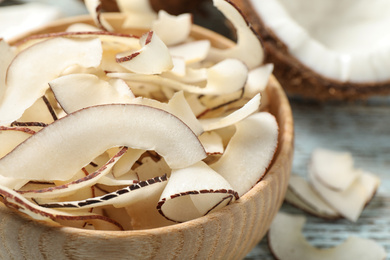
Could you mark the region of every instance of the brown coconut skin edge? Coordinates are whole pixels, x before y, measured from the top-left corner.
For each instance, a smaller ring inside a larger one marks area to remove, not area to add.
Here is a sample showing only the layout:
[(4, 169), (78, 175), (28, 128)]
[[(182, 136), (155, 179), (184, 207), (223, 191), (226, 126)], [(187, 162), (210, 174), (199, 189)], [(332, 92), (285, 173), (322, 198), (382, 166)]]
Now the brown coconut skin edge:
[(265, 63), (272, 63), (275, 65), (274, 70), (274, 74), (280, 83), (289, 95), (298, 96), (305, 98), (322, 101), (327, 100), (349, 100), (364, 99), (376, 95), (386, 95), (390, 94), (390, 81), (380, 82), (355, 83), (347, 82), (343, 82), (327, 78), (320, 75), (301, 63), (289, 53), (288, 48), (262, 20), (257, 14), (249, 0), (231, 0), (241, 11), (253, 28), (261, 37), (266, 54)]
[[(63, 226), (34, 220), (21, 213), (7, 208), (0, 202), (0, 259), (94, 259), (241, 259), (255, 247), (265, 235), (274, 217), (282, 205), (287, 187), (292, 165), (294, 134), (292, 111), (285, 93), (273, 75), (266, 90), (271, 101), (267, 110), (274, 115), (279, 125), (278, 147), (273, 160), (264, 178), (238, 200), (230, 205), (198, 219), (166, 227), (141, 230), (115, 231), (96, 231)], [(65, 19), (55, 22), (48, 26), (28, 33), (22, 37), (14, 40), (11, 44), (33, 34), (63, 31), (67, 26), (76, 22), (93, 23), (89, 16)], [(194, 25), (191, 35), (196, 39), (209, 39), (215, 47), (224, 48), (233, 46), (233, 42), (213, 32)], [(104, 16), (114, 28), (119, 28), (124, 19), (123, 15), (116, 13), (108, 13)]]

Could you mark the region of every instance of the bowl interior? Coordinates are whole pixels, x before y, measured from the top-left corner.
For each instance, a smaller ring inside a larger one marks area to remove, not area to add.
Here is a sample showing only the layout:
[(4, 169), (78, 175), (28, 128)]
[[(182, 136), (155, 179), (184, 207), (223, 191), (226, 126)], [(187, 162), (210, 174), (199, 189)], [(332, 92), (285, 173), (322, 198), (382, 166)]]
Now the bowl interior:
[[(0, 224), (0, 254), (38, 259), (45, 258), (57, 258), (61, 256), (90, 259), (113, 258), (173, 258), (242, 258), (260, 241), (268, 229), (273, 218), (281, 206), (287, 186), (291, 167), (293, 151), (293, 120), (290, 106), (285, 94), (276, 79), (272, 76), (267, 89), (270, 101), (269, 110), (276, 118), (279, 125), (279, 143), (275, 156), (266, 176), (247, 193), (234, 203), (218, 211), (194, 220), (162, 228), (134, 231), (98, 231), (79, 229), (40, 222), (28, 218), (18, 213), (12, 212), (3, 206), (0, 207), (0, 216), (2, 220)], [(12, 44), (30, 35), (64, 31), (71, 24), (78, 22), (93, 24), (89, 16), (83, 16), (61, 20), (41, 29), (30, 32), (11, 41)], [(192, 37), (202, 39), (209, 39), (214, 46), (221, 48), (232, 46), (233, 42), (213, 32), (195, 25), (192, 30)], [(117, 13), (108, 13), (104, 16), (118, 31), (125, 16)], [(121, 30), (121, 32), (135, 34), (142, 34), (144, 30)]]

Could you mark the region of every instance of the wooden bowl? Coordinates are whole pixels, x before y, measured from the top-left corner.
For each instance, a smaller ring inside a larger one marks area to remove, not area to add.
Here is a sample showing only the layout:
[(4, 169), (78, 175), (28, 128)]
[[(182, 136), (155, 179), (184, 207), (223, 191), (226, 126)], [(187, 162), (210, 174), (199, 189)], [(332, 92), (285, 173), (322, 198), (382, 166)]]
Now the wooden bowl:
[[(267, 89), (270, 100), (270, 111), (277, 119), (280, 128), (278, 148), (273, 161), (264, 179), (259, 182), (247, 193), (234, 203), (218, 211), (194, 220), (162, 228), (134, 231), (99, 231), (79, 229), (46, 223), (34, 220), (18, 212), (10, 210), (4, 206), (0, 206), (0, 258), (5, 259), (150, 259), (238, 259), (242, 258), (263, 238), (282, 203), (288, 183), (292, 163), (293, 149), (293, 121), (291, 109), (287, 97), (278, 83), (273, 76)], [(210, 39), (213, 45), (220, 47), (233, 46), (233, 42), (213, 32), (194, 25), (192, 32), (192, 37)], [(91, 23), (90, 18), (86, 16), (63, 20), (29, 34), (56, 32), (64, 30), (70, 23), (81, 22)], [(107, 13), (106, 17), (114, 27), (119, 27), (123, 20), (123, 15)]]

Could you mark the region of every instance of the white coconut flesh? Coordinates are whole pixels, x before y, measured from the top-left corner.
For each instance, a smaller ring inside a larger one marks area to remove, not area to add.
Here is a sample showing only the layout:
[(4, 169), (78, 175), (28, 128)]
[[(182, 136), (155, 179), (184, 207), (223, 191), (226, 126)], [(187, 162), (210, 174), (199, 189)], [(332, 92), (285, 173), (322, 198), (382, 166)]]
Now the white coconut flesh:
[[(22, 129), (17, 130), (13, 129), (0, 129), (0, 158), (4, 157), (7, 154), (11, 151), (18, 145), (24, 141), (31, 136), (34, 132), (30, 131), (27, 129), (24, 130)], [(8, 178), (0, 175), (0, 182), (2, 185), (11, 189), (19, 189), (24, 185), (30, 181), (27, 179), (12, 178), (14, 177)]]
[[(53, 38), (37, 44), (19, 53), (12, 61), (8, 68), (6, 76), (6, 87), (3, 100), (0, 104), (0, 124), (8, 124), (22, 116), (23, 112), (35, 102), (39, 98), (44, 95), (48, 87), (47, 82), (59, 76), (64, 69), (71, 65), (78, 64), (85, 67), (98, 67), (102, 56), (102, 49), (100, 40), (96, 39), (85, 40), (81, 40), (62, 38)], [(21, 75), (20, 71), (25, 71)], [(59, 48), (64, 51), (58, 51)], [(45, 71), (44, 74), (39, 72)]]
[(313, 170), (309, 170), (309, 176), (310, 182), (315, 189), (328, 204), (334, 208), (343, 216), (351, 221), (356, 222), (365, 206), (371, 199), (373, 197), (374, 193), (379, 185), (379, 179), (375, 175), (361, 171), (361, 175), (352, 183), (350, 187), (343, 191), (337, 191), (330, 189), (324, 185), (317, 179), (315, 174)]
[(204, 132), (201, 136), (200, 134), (199, 139), (204, 147), (207, 154), (223, 154), (224, 150), (223, 142), (221, 137), (215, 132), (212, 131), (208, 132)]
[[(134, 52), (119, 54), (117, 55), (116, 60), (119, 64), (128, 70), (136, 73), (145, 74), (159, 74), (165, 71), (167, 71), (173, 68), (173, 62), (171, 56), (167, 47), (161, 39), (152, 31), (144, 34), (140, 39), (140, 44), (142, 48), (139, 50)], [(154, 59), (157, 55), (160, 59)], [(154, 60), (154, 63), (149, 61)]]
[(320, 75), (337, 81), (358, 83), (386, 81), (390, 79), (390, 75), (387, 70), (390, 64), (389, 54), (390, 50), (390, 38), (386, 32), (390, 24), (390, 3), (386, 1), (371, 1), (367, 0), (358, 2), (351, 0), (340, 1), (336, 0), (327, 1), (315, 0), (269, 0), (250, 0), (256, 12), (265, 24), (287, 47), (289, 53), (303, 64)]
[[(289, 188), (290, 192), (286, 196), (286, 201), (300, 204), (297, 206), (301, 206), (306, 207), (303, 209), (309, 208), (310, 212), (321, 216), (325, 218), (337, 218), (341, 215), (325, 201), (310, 185), (303, 177), (294, 174), (290, 176), (289, 183)], [(300, 200), (300, 202), (297, 201)]]
[(14, 191), (6, 187), (0, 186), (0, 193), (4, 199), (5, 203), (8, 207), (13, 208), (26, 214), (34, 219), (48, 221), (64, 222), (69, 225), (75, 225), (75, 222), (88, 222), (92, 224), (96, 229), (103, 230), (123, 230), (123, 227), (116, 221), (106, 217), (102, 215), (90, 213), (71, 213), (48, 208), (42, 207), (31, 202), (21, 195)]
[(127, 1), (129, 0), (117, 0), (116, 2), (120, 11), (125, 14), (126, 14), (126, 18), (122, 26), (125, 28), (150, 28), (156, 19), (157, 15), (153, 10), (151, 5), (149, 1), (139, 0)]
[(41, 98), (37, 99), (33, 105), (27, 109), (26, 109), (22, 115), (18, 120), (13, 122), (12, 125), (25, 126), (27, 126), (32, 125), (30, 126), (38, 125), (41, 123), (42, 126), (44, 126), (53, 122), (53, 121), (58, 119), (58, 117), (56, 113), (46, 97), (44, 96)]
[(151, 10), (148, 1), (117, 1), (128, 17), (123, 26), (143, 27), (147, 33), (140, 37), (117, 32), (97, 31), (96, 28), (110, 30), (111, 26), (102, 19), (99, 1), (86, 1), (96, 27), (78, 25), (66, 31), (32, 36), (19, 42), (12, 48), (0, 40), (0, 52), (9, 58), (0, 61), (0, 81), (0, 151), (0, 177), (5, 188), (0, 191), (6, 205), (19, 210), (33, 218), (81, 228), (110, 229), (157, 227), (190, 220), (213, 212), (233, 203), (263, 177), (273, 158), (277, 144), (278, 128), (275, 118), (266, 112), (259, 112), (261, 92), (267, 98), (264, 88), (270, 77), (270, 66), (262, 66), (262, 53), (261, 43), (233, 4), (220, 0), (213, 3), (232, 20), (238, 31), (238, 46), (217, 50), (208, 39), (193, 39), (189, 34), (192, 27), (190, 14), (172, 16), (160, 11), (159, 16)]
[(170, 55), (178, 57), (182, 57), (187, 64), (195, 63), (204, 60), (207, 56), (210, 50), (211, 45), (209, 41), (207, 40), (197, 40), (199, 41), (194, 41), (173, 46), (169, 47)]
[(95, 24), (98, 24), (100, 29), (104, 30), (105, 31), (112, 31), (114, 30), (111, 26), (105, 19), (101, 14), (101, 1), (99, 0), (85, 0), (84, 2), (87, 9), (89, 13), (94, 20)]
[(355, 222), (359, 217), (366, 204), (371, 200), (380, 184), (379, 178), (373, 174), (353, 167), (354, 162), (352, 156), (348, 152), (344, 152), (321, 149), (316, 149), (312, 154), (312, 159), (308, 171), (309, 181), (316, 192), (333, 208), (343, 216), (351, 221)]
[(108, 73), (107, 76), (114, 78), (120, 78), (130, 82), (135, 82), (155, 84), (171, 88), (177, 91), (182, 90), (187, 92), (196, 94), (217, 95), (227, 94), (242, 89), (245, 85), (248, 73), (247, 67), (240, 61), (236, 59), (227, 59), (218, 63), (207, 70), (207, 79), (206, 86), (202, 87), (195, 85), (187, 84), (168, 78), (157, 75), (146, 75), (131, 73)]
[[(0, 174), (6, 177), (18, 176), (41, 180), (68, 180), (74, 172), (86, 165), (95, 157), (112, 147), (122, 145), (139, 149), (154, 150), (163, 156), (172, 168), (186, 167), (204, 158), (206, 154), (201, 144), (194, 133), (179, 119), (164, 111), (155, 108), (139, 105), (125, 104), (104, 105), (83, 109), (56, 121), (27, 140), (21, 145), (0, 160)], [(51, 153), (55, 147), (63, 147), (55, 153)], [(61, 167), (53, 162), (62, 163)], [(29, 167), (29, 174), (24, 170)], [(161, 120), (155, 121), (156, 116)], [(183, 142), (176, 142), (177, 138)], [(46, 163), (41, 162), (44, 157)], [(66, 157), (69, 161), (65, 162)]]
[(212, 168), (226, 179), (238, 193), (240, 197), (249, 190), (262, 178), (269, 166), (276, 150), (278, 134), (278, 126), (274, 116), (266, 112), (260, 112), (254, 114), (235, 124), (236, 131), (227, 146), (225, 152), (222, 156), (215, 164), (211, 165)]
[(311, 162), (311, 166), (316, 178), (329, 188), (338, 191), (343, 191), (350, 187), (352, 183), (359, 177), (359, 171), (354, 168), (354, 162), (353, 158), (351, 154), (347, 152), (327, 150), (328, 149), (317, 148), (312, 153)]
[(93, 197), (88, 199), (76, 201), (56, 202), (51, 202), (45, 203), (44, 199), (35, 199), (40, 205), (46, 208), (60, 208), (70, 210), (87, 209), (95, 207), (99, 207), (108, 205), (112, 205), (119, 208), (128, 206), (137, 201), (146, 199), (147, 197), (152, 195), (155, 191), (160, 193), (167, 183), (167, 177), (165, 174), (164, 176), (158, 177), (144, 181), (136, 182), (126, 187), (104, 195), (97, 197)]
[(8, 67), (15, 55), (14, 51), (12, 49), (8, 44), (6, 41), (1, 38), (0, 41), (0, 57), (2, 57), (0, 60), (0, 101), (3, 98), (6, 86), (6, 82), (5, 81)]
[[(183, 14), (176, 16), (171, 15), (164, 11), (165, 10), (160, 10), (158, 14), (158, 19), (153, 22), (152, 26), (152, 30), (156, 33), (166, 45), (175, 45), (183, 42), (189, 37), (192, 25), (192, 15), (188, 14)], [(174, 30), (171, 29), (174, 28)]]
[(291, 188), (288, 188), (285, 195), (285, 201), (295, 207), (311, 215), (325, 219), (329, 220), (338, 219), (342, 217), (340, 214), (330, 215), (329, 215), (318, 209), (318, 207), (313, 207), (307, 202), (305, 198), (302, 198), (295, 193)]
[(369, 259), (385, 259), (386, 255), (386, 252), (384, 248), (373, 240), (356, 237), (352, 236), (347, 238), (344, 242), (337, 246), (330, 248), (321, 249), (313, 246), (308, 242), (302, 233), (303, 228), (306, 220), (304, 216), (286, 214), (288, 213), (279, 212), (276, 216), (271, 225), (268, 234), (269, 245), (272, 253), (278, 259), (303, 260), (301, 259), (321, 260), (336, 259), (334, 260), (354, 259), (358, 260)]
[(134, 97), (130, 90), (123, 80), (123, 84), (117, 83), (114, 88), (109, 82), (100, 79), (96, 75), (90, 74), (70, 74), (55, 79), (49, 82), (49, 85), (62, 109), (68, 114), (84, 108), (96, 105), (122, 103), (129, 103)]
[(127, 150), (127, 148), (122, 148), (118, 152), (96, 171), (86, 176), (68, 183), (57, 186), (34, 190), (26, 190), (18, 191), (19, 193), (28, 198), (32, 197), (37, 198), (54, 198), (63, 197), (69, 194), (74, 193), (83, 188), (92, 186), (96, 183), (103, 177), (108, 174), (117, 161), (121, 159), (121, 158)]
[(236, 30), (237, 38), (237, 44), (233, 47), (224, 50), (213, 48), (210, 53), (210, 57), (219, 60), (224, 59), (227, 57), (233, 57), (241, 60), (247, 65), (249, 69), (253, 69), (259, 66), (263, 63), (264, 56), (264, 52), (261, 44), (258, 39), (256, 34), (253, 33), (251, 28), (248, 25), (244, 17), (237, 11), (236, 7), (227, 1), (221, 0), (214, 0), (214, 4), (223, 14), (229, 21), (231, 21)]
[(185, 168), (172, 170), (170, 180), (160, 197), (160, 201), (158, 205), (158, 210), (168, 219), (178, 222), (182, 222), (199, 217), (203, 216), (221, 204), (225, 205), (233, 201), (238, 198), (238, 194), (233, 190), (231, 186), (223, 177), (213, 170), (204, 162), (199, 162), (191, 166)]

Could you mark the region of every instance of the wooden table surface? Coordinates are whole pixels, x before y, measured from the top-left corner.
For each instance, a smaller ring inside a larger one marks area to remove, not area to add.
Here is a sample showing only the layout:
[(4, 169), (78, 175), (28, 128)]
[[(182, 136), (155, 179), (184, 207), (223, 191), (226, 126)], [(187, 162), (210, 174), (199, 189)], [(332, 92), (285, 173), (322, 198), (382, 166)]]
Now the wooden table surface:
[[(390, 98), (373, 98), (368, 101), (352, 102), (337, 102), (320, 104), (295, 98), (290, 98), (295, 124), (295, 150), (293, 166), (293, 173), (306, 176), (307, 172), (307, 166), (312, 150), (319, 147), (351, 152), (355, 160), (356, 167), (375, 173), (381, 178), (381, 185), (375, 197), (363, 212), (356, 224), (345, 220), (328, 221), (308, 215), (286, 203), (282, 207), (282, 211), (294, 214), (303, 214), (308, 218), (303, 233), (307, 240), (313, 245), (319, 247), (329, 247), (339, 244), (349, 236), (358, 236), (372, 239), (383, 245), (390, 260)], [(268, 247), (265, 237), (244, 259), (273, 259)], [(195, 22), (227, 35), (226, 27), (221, 26), (221, 22), (216, 15), (212, 20), (195, 19)], [(86, 9), (78, 9), (73, 5), (62, 5), (67, 16), (84, 13)], [(40, 2), (51, 3), (58, 6), (60, 1), (42, 1)]]
[[(373, 239), (384, 247), (390, 260), (390, 98), (373, 98), (368, 101), (350, 102), (342, 102), (321, 104), (290, 98), (294, 118), (295, 134), (295, 146), (293, 166), (293, 173), (306, 177), (308, 163), (313, 149), (320, 147), (335, 150), (351, 152), (355, 160), (355, 166), (376, 174), (381, 178), (381, 184), (376, 195), (365, 209), (356, 224), (344, 219), (333, 221), (325, 220), (308, 215), (285, 202), (281, 210), (293, 214), (303, 214), (308, 218), (302, 233), (312, 245), (319, 247), (330, 247), (339, 244), (349, 236), (356, 236)], [(268, 249), (266, 237), (249, 253), (245, 259), (273, 259)]]

